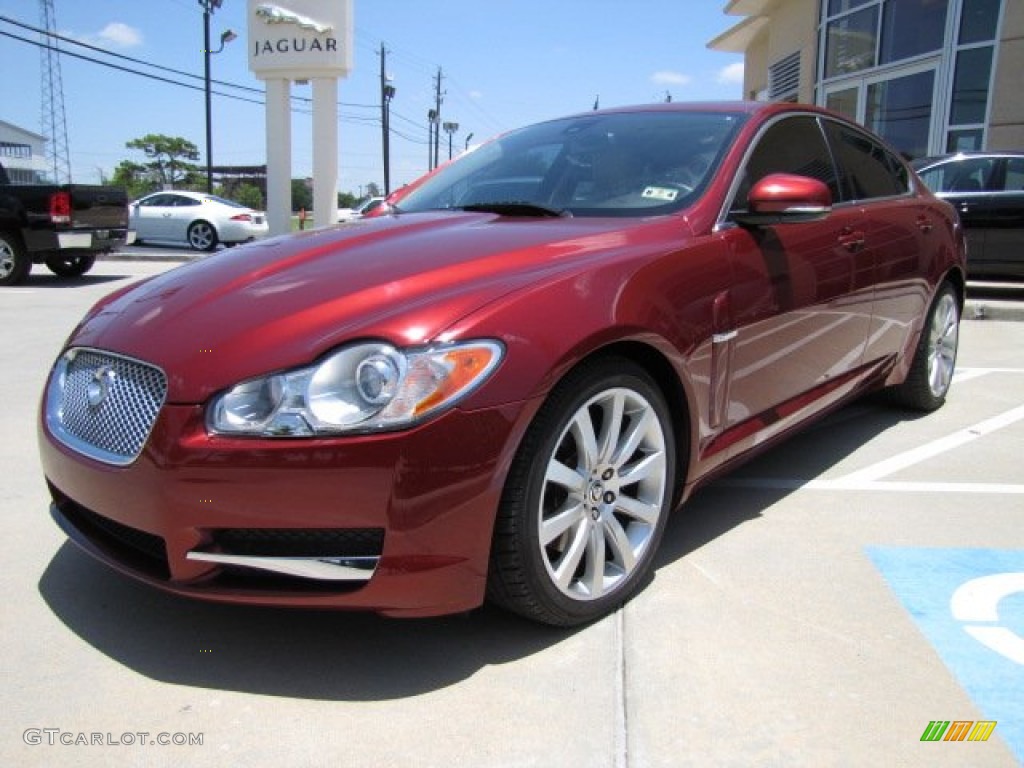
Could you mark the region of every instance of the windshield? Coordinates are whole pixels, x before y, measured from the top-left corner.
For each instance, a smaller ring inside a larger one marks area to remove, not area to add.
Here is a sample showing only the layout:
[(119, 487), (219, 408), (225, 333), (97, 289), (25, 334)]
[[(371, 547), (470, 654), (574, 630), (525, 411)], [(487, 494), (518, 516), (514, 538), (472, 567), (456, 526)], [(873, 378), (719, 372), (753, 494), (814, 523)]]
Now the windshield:
[(692, 204), (710, 181), (744, 117), (735, 113), (652, 111), (620, 113), (598, 113), (542, 123), (507, 134), (464, 155), (398, 202), (399, 213), (443, 209), (495, 210), (504, 214), (535, 215), (552, 211), (579, 216), (647, 216), (674, 212)]

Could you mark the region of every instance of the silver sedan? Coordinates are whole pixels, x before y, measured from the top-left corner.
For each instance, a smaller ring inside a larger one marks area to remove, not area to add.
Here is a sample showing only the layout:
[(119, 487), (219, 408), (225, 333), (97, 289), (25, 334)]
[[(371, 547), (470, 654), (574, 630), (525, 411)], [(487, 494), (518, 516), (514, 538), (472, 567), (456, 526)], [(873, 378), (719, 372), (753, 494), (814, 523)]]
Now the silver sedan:
[(212, 251), (218, 243), (232, 245), (268, 235), (268, 227), (264, 213), (218, 196), (187, 191), (175, 190), (154, 193), (135, 201), (130, 208), (130, 226), (136, 233), (136, 241), (169, 242), (186, 242), (195, 250)]

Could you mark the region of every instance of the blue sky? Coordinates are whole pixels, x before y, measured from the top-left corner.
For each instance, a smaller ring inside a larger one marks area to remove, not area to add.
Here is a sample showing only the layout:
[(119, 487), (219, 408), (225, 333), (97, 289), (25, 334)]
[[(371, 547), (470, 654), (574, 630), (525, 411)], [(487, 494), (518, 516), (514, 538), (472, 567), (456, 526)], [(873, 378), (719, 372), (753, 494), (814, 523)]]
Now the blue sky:
[[(596, 96), (604, 107), (664, 100), (667, 91), (677, 101), (741, 98), (742, 56), (709, 51), (705, 44), (740, 19), (724, 15), (725, 0), (433, 0), (354, 0), (354, 69), (339, 85), (339, 190), (358, 193), (368, 181), (382, 184), (378, 52), (382, 41), (389, 51), (387, 67), (397, 91), (392, 107), (392, 188), (424, 173), (428, 163), (426, 113), (433, 104), (433, 79), (439, 66), (444, 70), (442, 119), (461, 124), (453, 144), (461, 146), (471, 131), (475, 142), (521, 125), (592, 108)], [(150, 132), (184, 137), (205, 150), (203, 92), (162, 83), (64, 56), (62, 70), (73, 181), (93, 184), (124, 159), (144, 160), (124, 144)], [(54, 0), (59, 33), (123, 55), (202, 76), (202, 12), (197, 0)], [(0, 35), (0, 119), (37, 132), (41, 131), (40, 50), (35, 46)], [(215, 164), (260, 164), (265, 162), (264, 106), (215, 95), (213, 99), (213, 159)], [(213, 79), (258, 88), (262, 84), (247, 70), (245, 0), (225, 0), (211, 23), (213, 40), (229, 27), (241, 36), (212, 59)], [(293, 177), (311, 175), (311, 115), (293, 111)], [(41, 23), (37, 0), (0, 0), (0, 16), (35, 26)], [(0, 20), (0, 31), (37, 40), (35, 34)], [(64, 44), (65, 49), (102, 59), (97, 53)], [(293, 95), (310, 95), (309, 87), (293, 87)], [(185, 81), (178, 75), (147, 69), (154, 74)], [(233, 93), (258, 100), (260, 95), (229, 89)], [(107, 59), (131, 68), (142, 68), (131, 62)], [(446, 135), (442, 134), (442, 157), (447, 155)], [(188, 80), (201, 88), (202, 79)]]

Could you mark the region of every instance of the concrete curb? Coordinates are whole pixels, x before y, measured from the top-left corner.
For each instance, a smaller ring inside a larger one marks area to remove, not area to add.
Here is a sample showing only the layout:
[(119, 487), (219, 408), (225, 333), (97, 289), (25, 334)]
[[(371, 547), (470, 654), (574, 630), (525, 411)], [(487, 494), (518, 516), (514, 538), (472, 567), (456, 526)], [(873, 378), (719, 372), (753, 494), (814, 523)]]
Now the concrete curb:
[(966, 303), (962, 319), (969, 321), (983, 321), (988, 320), (1024, 322), (1024, 301), (1018, 302), (1005, 300), (969, 299)]

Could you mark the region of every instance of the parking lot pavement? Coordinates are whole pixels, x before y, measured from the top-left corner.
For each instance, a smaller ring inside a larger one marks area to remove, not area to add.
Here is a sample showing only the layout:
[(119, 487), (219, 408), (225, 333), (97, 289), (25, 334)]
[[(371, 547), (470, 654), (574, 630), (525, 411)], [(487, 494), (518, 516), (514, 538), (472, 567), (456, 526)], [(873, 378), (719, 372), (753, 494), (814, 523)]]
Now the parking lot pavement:
[(353, 761), (374, 766), (744, 766), (1014, 766), (1024, 759), (1024, 567), (1024, 488), (1019, 459), (1024, 437), (1024, 323), (964, 322), (958, 375), (946, 407), (926, 417), (891, 409), (874, 400), (857, 402), (703, 490), (670, 521), (653, 579), (625, 609), (595, 625), (569, 632), (537, 627), (490, 609), (436, 620), (398, 621), (368, 615), (207, 605), (158, 594), (108, 571), (74, 549), (50, 520), (35, 445), (35, 411), (48, 367), (70, 329), (92, 302), (125, 281), (170, 268), (169, 263), (106, 261), (78, 282), (34, 275), (24, 287), (0, 291), (8, 411), (0, 459), (6, 471), (0, 497), (0, 519), (5, 521), (3, 709), (0, 764), (13, 766), (316, 765)]

